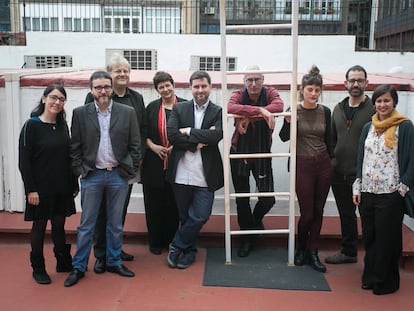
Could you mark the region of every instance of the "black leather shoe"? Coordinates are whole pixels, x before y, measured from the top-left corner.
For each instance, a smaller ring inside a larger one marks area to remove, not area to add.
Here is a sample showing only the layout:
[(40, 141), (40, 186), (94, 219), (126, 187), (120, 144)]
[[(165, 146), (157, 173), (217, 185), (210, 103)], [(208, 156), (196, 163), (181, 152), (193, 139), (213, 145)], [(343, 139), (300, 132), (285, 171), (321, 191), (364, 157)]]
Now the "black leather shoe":
[(94, 272), (98, 274), (104, 273), (106, 269), (106, 258), (101, 257), (97, 257), (96, 260), (94, 267)]
[(122, 261), (132, 261), (134, 258), (134, 256), (125, 252), (122, 249), (121, 254), (120, 256)]
[(122, 265), (118, 265), (120, 266), (107, 266), (107, 271), (113, 273), (115, 273), (121, 276), (128, 277), (133, 277), (135, 276), (134, 272), (133, 272), (126, 267)]
[(162, 254), (162, 248), (158, 247), (150, 247), (149, 249), (151, 253), (155, 255), (159, 255)]
[(238, 257), (245, 257), (249, 256), (250, 253), (253, 248), (253, 245), (249, 238), (248, 240), (244, 240), (238, 251)]
[(371, 283), (362, 283), (362, 284), (361, 288), (365, 290), (369, 290), (373, 289), (373, 284)]
[(305, 264), (306, 264), (307, 256), (307, 251), (303, 249), (297, 249), (294, 258), (294, 262), (295, 266), (301, 266)]
[(66, 279), (64, 283), (65, 288), (66, 287), (69, 287), (75, 285), (79, 280), (80, 279), (84, 277), (85, 273), (77, 269), (73, 269), (72, 271)]
[(308, 256), (308, 262), (311, 267), (315, 270), (319, 272), (325, 273), (326, 271), (326, 267), (320, 261), (317, 251), (309, 251)]

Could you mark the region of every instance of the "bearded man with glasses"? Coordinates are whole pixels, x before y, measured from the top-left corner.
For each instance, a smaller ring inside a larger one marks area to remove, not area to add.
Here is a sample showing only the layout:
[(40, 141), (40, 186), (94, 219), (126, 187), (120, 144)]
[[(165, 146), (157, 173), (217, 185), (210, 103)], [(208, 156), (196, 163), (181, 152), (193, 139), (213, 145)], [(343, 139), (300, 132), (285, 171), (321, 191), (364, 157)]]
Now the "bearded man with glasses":
[(340, 217), (342, 237), (342, 249), (337, 253), (324, 259), (326, 263), (332, 264), (357, 263), (358, 236), (356, 208), (352, 201), (352, 185), (355, 179), (357, 164), (358, 143), (363, 126), (370, 120), (375, 111), (375, 109), (370, 98), (364, 93), (368, 83), (366, 70), (361, 66), (355, 65), (346, 72), (344, 84), (349, 96), (344, 99), (334, 107), (332, 118), (332, 133), (334, 153), (334, 157), (332, 161), (334, 168), (334, 176), (332, 182), (332, 189), (335, 199)]
[(77, 250), (72, 262), (73, 270), (64, 282), (65, 287), (73, 286), (84, 276), (88, 263), (96, 223), (103, 195), (105, 192), (106, 230), (106, 271), (125, 277), (133, 277), (135, 274), (122, 264), (121, 258), (122, 242), (122, 213), (124, 204), (128, 191), (128, 181), (136, 176), (139, 168), (141, 157), (141, 139), (135, 112), (132, 107), (116, 102), (111, 98), (112, 88), (112, 77), (106, 71), (96, 71), (91, 76), (89, 82), (94, 101), (74, 109), (71, 128), (71, 148), (70, 153), (72, 164), (72, 169), (75, 175), (80, 177), (82, 214), (79, 226), (77, 230)]

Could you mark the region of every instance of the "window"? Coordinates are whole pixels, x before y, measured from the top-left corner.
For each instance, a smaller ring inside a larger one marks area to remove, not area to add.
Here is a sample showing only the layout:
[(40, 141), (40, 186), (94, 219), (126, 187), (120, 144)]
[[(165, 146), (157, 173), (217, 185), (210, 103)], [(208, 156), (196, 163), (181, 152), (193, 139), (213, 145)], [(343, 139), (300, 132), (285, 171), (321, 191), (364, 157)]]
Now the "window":
[(59, 27), (58, 18), (56, 17), (52, 17), (51, 20), (51, 31), (59, 31)]
[(49, 28), (49, 18), (43, 18), (41, 19), (42, 23), (42, 31), (47, 31), (51, 30)]
[(120, 33), (121, 31), (121, 19), (119, 18), (114, 18), (114, 32), (116, 33)]
[(62, 55), (64, 56), (51, 56), (43, 55), (45, 56), (39, 55), (40, 56), (34, 55), (30, 55), (28, 56), (24, 56), (24, 59), (26, 64), (26, 68), (38, 68), (36, 69), (45, 68), (51, 68), (68, 67), (72, 67), (72, 56)]
[(72, 18), (64, 18), (64, 31), (71, 32), (72, 30)]
[[(191, 70), (197, 70), (216, 71), (220, 71), (221, 60), (220, 57), (216, 56), (192, 56), (191, 59)], [(235, 71), (236, 69), (236, 58), (234, 57), (227, 57), (227, 71)]]
[(78, 32), (82, 31), (81, 19), (79, 18), (74, 18), (73, 23), (74, 21), (74, 31)]
[(100, 18), (92, 18), (92, 31), (95, 32), (99, 32), (101, 31), (100, 22)]
[(157, 70), (157, 50), (121, 50), (109, 49), (106, 51), (106, 55), (109, 56), (115, 52), (122, 54), (129, 62), (131, 66), (131, 69), (148, 70)]
[(105, 28), (105, 32), (112, 32), (112, 19), (110, 18), (105, 18), (105, 22), (104, 26)]
[(83, 18), (83, 31), (86, 32), (90, 32), (91, 30), (91, 22), (89, 18)]
[(40, 19), (38, 18), (32, 18), (32, 30), (35, 31), (40, 31)]
[(124, 18), (122, 19), (123, 25), (122, 24), (123, 29), (123, 33), (130, 33), (130, 19), (128, 18)]
[(139, 19), (135, 18), (133, 18), (132, 21), (132, 32), (135, 33), (140, 33), (140, 28)]
[(31, 25), (31, 21), (30, 17), (25, 17), (23, 20), (24, 30), (27, 31), (31, 31), (32, 29)]

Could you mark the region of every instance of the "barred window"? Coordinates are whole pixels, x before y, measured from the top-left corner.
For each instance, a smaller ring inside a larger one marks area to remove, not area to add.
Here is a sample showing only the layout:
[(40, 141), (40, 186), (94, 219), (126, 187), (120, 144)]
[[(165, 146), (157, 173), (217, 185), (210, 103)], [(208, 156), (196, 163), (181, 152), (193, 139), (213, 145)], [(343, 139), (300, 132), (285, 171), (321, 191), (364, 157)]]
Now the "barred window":
[(64, 55), (26, 55), (24, 56), (25, 64), (25, 68), (37, 68), (35, 69), (49, 68), (72, 67), (72, 56)]
[(109, 49), (106, 51), (107, 59), (108, 59), (112, 53), (116, 52), (122, 54), (129, 62), (131, 66), (131, 69), (146, 70), (157, 70), (157, 50), (125, 50)]
[[(220, 71), (221, 69), (221, 60), (219, 56), (192, 56), (191, 59), (191, 70), (197, 70), (216, 71)], [(227, 63), (227, 71), (235, 71), (236, 69), (236, 58), (234, 57), (227, 57), (226, 61)]]

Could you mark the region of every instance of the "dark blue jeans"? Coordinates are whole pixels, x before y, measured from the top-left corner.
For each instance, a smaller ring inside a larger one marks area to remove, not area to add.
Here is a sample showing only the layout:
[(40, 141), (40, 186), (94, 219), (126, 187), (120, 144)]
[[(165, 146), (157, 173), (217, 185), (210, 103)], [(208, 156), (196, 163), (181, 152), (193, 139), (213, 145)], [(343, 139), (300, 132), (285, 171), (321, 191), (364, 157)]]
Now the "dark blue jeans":
[(208, 188), (177, 184), (173, 184), (173, 189), (177, 205), (180, 221), (180, 226), (175, 235), (172, 244), (185, 252), (185, 253), (192, 252), (197, 253), (197, 241), (199, 233), (202, 227), (208, 220), (211, 214), (214, 200), (214, 192), (209, 191)]

